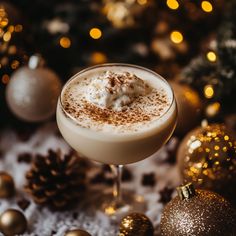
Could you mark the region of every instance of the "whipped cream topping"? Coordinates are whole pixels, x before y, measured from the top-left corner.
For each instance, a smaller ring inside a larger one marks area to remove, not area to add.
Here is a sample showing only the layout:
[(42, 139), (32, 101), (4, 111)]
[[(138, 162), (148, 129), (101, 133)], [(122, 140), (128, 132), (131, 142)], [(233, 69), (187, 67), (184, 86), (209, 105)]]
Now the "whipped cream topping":
[(62, 93), (62, 102), (64, 110), (74, 118), (79, 126), (93, 130), (104, 132), (112, 132), (123, 133), (138, 132), (149, 127), (156, 126), (156, 123), (162, 122), (162, 116), (169, 108), (173, 99), (171, 89), (163, 80), (159, 79), (156, 75), (142, 69), (136, 68), (132, 68), (124, 66), (120, 67), (106, 66), (108, 67), (97, 68), (87, 71), (70, 81), (64, 89)]
[(125, 111), (128, 107), (137, 97), (147, 95), (152, 89), (140, 78), (134, 74), (127, 72), (117, 72), (107, 71), (99, 76), (93, 79), (88, 86), (86, 96), (87, 101), (96, 105), (102, 108), (110, 108), (116, 111)]

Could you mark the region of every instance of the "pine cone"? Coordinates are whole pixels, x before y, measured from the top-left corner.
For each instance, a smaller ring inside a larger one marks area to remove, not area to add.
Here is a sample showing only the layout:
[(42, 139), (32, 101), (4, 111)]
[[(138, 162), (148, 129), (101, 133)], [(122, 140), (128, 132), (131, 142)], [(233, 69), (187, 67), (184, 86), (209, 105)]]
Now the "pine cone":
[(47, 156), (37, 155), (36, 156), (31, 168), (26, 174), (27, 183), (25, 187), (25, 191), (30, 194), (35, 202), (40, 205), (48, 206), (51, 208), (59, 210), (61, 209), (65, 209), (73, 203), (77, 202), (79, 197), (83, 194), (85, 190), (86, 170), (88, 166), (85, 160), (79, 158), (76, 154), (72, 152), (67, 155), (61, 155), (60, 151), (56, 152), (49, 149)]

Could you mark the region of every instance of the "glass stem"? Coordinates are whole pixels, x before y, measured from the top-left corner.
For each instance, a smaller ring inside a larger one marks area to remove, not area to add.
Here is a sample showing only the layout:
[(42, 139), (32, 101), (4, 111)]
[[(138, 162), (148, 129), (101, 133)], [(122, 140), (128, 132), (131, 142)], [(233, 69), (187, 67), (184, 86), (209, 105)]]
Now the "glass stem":
[(112, 171), (114, 175), (114, 179), (113, 192), (113, 196), (116, 203), (118, 203), (122, 201), (121, 184), (122, 173), (123, 165), (110, 165)]

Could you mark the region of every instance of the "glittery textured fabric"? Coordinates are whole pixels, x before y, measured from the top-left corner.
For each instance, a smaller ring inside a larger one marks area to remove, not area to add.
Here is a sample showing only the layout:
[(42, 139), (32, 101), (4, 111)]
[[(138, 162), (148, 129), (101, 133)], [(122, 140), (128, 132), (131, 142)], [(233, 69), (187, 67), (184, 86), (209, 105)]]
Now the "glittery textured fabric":
[(203, 190), (196, 190), (196, 195), (189, 199), (180, 200), (178, 196), (168, 203), (164, 210), (161, 220), (161, 235), (164, 236), (236, 236), (236, 212), (226, 200), (222, 197), (212, 192)]

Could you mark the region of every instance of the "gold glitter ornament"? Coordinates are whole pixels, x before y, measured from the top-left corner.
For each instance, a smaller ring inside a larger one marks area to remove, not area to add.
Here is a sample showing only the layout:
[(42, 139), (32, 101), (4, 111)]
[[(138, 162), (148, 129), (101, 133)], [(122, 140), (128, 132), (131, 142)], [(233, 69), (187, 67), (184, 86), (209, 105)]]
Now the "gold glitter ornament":
[(8, 173), (4, 172), (0, 172), (0, 198), (7, 198), (11, 197), (14, 193), (15, 189), (14, 186), (14, 182), (12, 178)]
[(187, 236), (191, 235), (200, 236), (235, 236), (236, 228), (236, 214), (235, 209), (231, 206), (229, 202), (219, 195), (213, 192), (205, 190), (194, 189), (193, 184), (189, 184), (177, 188), (178, 196), (173, 199), (168, 203), (164, 209), (161, 219), (160, 227), (162, 236)]
[(20, 211), (14, 209), (10, 209), (8, 210), (7, 210), (0, 215), (0, 232), (7, 236), (10, 236), (22, 234), (26, 231), (27, 227), (27, 221), (25, 217)]
[(65, 233), (65, 236), (91, 236), (89, 233), (83, 230), (79, 229), (76, 229), (68, 231)]
[(119, 236), (153, 236), (154, 234), (154, 229), (152, 224), (148, 217), (141, 213), (131, 213), (123, 218), (121, 221), (120, 226)]
[(236, 141), (233, 134), (222, 124), (212, 124), (205, 127), (198, 127), (186, 135), (179, 147), (177, 154), (178, 165), (183, 179), (188, 182), (193, 182), (196, 187), (215, 191), (228, 198), (235, 198), (233, 193), (236, 193), (235, 187), (236, 181)]

